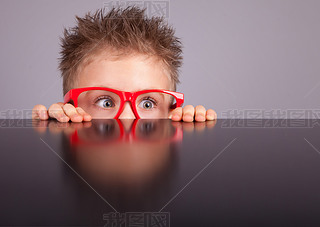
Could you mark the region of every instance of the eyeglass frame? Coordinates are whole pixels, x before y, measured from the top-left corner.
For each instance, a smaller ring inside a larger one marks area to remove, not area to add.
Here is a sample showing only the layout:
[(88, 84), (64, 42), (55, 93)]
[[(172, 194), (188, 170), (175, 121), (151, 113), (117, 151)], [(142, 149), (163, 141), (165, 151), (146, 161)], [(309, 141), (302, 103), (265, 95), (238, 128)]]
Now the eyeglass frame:
[(125, 102), (129, 102), (133, 111), (135, 115), (136, 119), (141, 119), (136, 108), (136, 107), (135, 103), (138, 96), (142, 94), (153, 92), (159, 92), (171, 95), (175, 97), (176, 101), (176, 103), (169, 108), (174, 109), (182, 106), (184, 102), (184, 94), (182, 93), (167, 90), (159, 89), (151, 89), (143, 90), (135, 92), (127, 92), (109, 88), (105, 87), (85, 87), (83, 88), (78, 88), (72, 89), (67, 92), (64, 97), (64, 104), (68, 103), (72, 100), (74, 106), (78, 108), (78, 98), (80, 94), (86, 91), (95, 90), (102, 90), (112, 92), (118, 95), (120, 99), (120, 106), (118, 112), (113, 119), (118, 119), (118, 118), (121, 114), (123, 110)]

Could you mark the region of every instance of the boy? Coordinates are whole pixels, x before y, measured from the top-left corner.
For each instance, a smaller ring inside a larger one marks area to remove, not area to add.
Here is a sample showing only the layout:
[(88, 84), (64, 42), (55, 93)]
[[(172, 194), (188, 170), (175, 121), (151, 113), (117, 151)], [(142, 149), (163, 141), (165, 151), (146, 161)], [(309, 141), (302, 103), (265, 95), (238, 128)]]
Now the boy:
[(179, 106), (183, 103), (183, 94), (175, 92), (177, 83), (179, 83), (178, 70), (182, 63), (182, 47), (178, 38), (174, 36), (174, 31), (160, 18), (146, 18), (143, 10), (136, 7), (129, 7), (125, 9), (113, 9), (106, 14), (102, 9), (93, 14), (88, 13), (84, 18), (77, 17), (77, 26), (64, 32), (64, 38), (61, 39), (62, 43), (61, 59), (59, 66), (63, 79), (63, 90), (65, 97), (65, 103), (60, 102), (50, 106), (48, 110), (42, 105), (36, 105), (33, 109), (32, 119), (46, 120), (50, 117), (62, 122), (70, 121), (75, 122), (89, 121), (93, 118), (115, 118), (124, 119), (147, 118), (169, 118), (175, 121), (184, 121), (188, 122), (197, 121), (215, 120), (217, 115), (212, 109), (207, 110), (201, 105), (195, 107), (188, 105), (183, 108)]

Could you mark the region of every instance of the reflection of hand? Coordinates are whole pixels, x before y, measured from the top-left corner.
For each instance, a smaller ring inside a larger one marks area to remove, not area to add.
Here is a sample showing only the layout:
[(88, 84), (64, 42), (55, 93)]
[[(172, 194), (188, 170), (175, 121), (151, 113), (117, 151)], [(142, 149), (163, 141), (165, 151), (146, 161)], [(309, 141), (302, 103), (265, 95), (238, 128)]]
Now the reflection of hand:
[(49, 121), (33, 121), (32, 124), (35, 131), (41, 134), (46, 132), (47, 130), (48, 129), (50, 133), (56, 134), (60, 133), (64, 133), (67, 135), (69, 135), (73, 133), (77, 130), (83, 128), (87, 128), (91, 127), (92, 123), (90, 122), (77, 123), (67, 122), (62, 122), (51, 120)]
[(181, 128), (183, 131), (184, 132), (191, 132), (195, 131), (199, 132), (204, 131), (207, 127), (207, 129), (211, 129), (215, 127), (217, 121), (215, 119), (215, 121), (197, 122), (188, 122), (176, 121), (172, 121), (172, 125), (177, 128)]
[(56, 119), (60, 122), (67, 122), (70, 120), (73, 122), (91, 121), (92, 117), (81, 108), (79, 107), (75, 107), (71, 104), (67, 103), (67, 104), (60, 102), (51, 105), (47, 111), (46, 107), (43, 105), (35, 105), (32, 111), (32, 119), (35, 119), (46, 120), (50, 117)]
[[(46, 132), (47, 128), (51, 133), (55, 133), (54, 134), (63, 132), (67, 135), (74, 133), (76, 129), (77, 130), (83, 128), (89, 128), (92, 126), (92, 122), (74, 123), (70, 122), (48, 121), (33, 121), (33, 127), (38, 133), (42, 133)], [(214, 127), (217, 121), (195, 122), (172, 121), (171, 124), (174, 127), (180, 129), (187, 132), (198, 131), (202, 131), (206, 128), (210, 129)]]
[(215, 111), (211, 109), (206, 110), (202, 105), (199, 105), (194, 108), (192, 105), (188, 105), (184, 107), (179, 107), (173, 110), (172, 111), (169, 117), (170, 118), (174, 121), (180, 121), (191, 122), (195, 121), (199, 122), (203, 122), (207, 120), (215, 120), (217, 119), (217, 115)]

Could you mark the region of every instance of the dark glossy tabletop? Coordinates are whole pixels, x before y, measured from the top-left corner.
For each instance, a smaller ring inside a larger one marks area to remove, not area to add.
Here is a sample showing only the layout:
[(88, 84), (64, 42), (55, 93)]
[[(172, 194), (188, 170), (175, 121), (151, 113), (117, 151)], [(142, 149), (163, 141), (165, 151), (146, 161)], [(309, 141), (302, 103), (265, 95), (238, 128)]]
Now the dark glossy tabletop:
[(320, 120), (218, 120), (217, 122), (193, 123), (172, 122), (168, 120), (143, 120), (135, 121), (97, 120), (87, 123), (59, 123), (55, 121), (19, 120), (0, 120), (0, 225), (39, 226), (320, 226)]

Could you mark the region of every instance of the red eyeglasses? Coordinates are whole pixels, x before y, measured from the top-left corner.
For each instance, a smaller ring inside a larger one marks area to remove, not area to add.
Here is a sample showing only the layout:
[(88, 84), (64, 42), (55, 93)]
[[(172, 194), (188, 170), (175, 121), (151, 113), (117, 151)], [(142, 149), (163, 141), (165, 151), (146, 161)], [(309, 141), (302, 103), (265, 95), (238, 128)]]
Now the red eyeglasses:
[(70, 102), (76, 107), (80, 107), (94, 118), (104, 119), (117, 119), (120, 115), (124, 107), (124, 103), (128, 101), (130, 104), (137, 119), (143, 118), (144, 119), (164, 119), (168, 118), (170, 109), (173, 109), (177, 107), (181, 107), (184, 101), (184, 95), (181, 93), (165, 90), (157, 89), (145, 90), (134, 92), (126, 92), (103, 87), (87, 87), (83, 88), (72, 89), (65, 94), (64, 101), (66, 103)]

